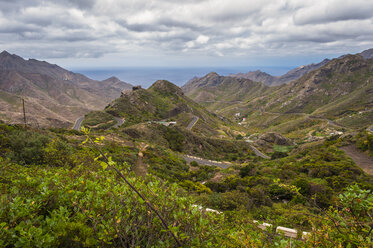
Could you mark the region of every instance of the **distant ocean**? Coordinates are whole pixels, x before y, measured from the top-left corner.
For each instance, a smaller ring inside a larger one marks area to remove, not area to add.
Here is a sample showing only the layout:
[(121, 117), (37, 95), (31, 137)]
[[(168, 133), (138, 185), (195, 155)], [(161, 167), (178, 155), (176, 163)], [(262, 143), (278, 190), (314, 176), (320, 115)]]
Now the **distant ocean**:
[(103, 80), (108, 78), (114, 76), (125, 82), (135, 85), (140, 85), (147, 88), (153, 84), (156, 80), (167, 80), (179, 86), (183, 85), (192, 78), (204, 76), (210, 72), (215, 72), (221, 75), (227, 76), (227, 75), (241, 72), (245, 73), (249, 71), (261, 70), (274, 76), (282, 75), (295, 67), (209, 67), (187, 68), (168, 68), (164, 67), (160, 68), (148, 67), (143, 68), (135, 67), (129, 67), (127, 68), (89, 69), (71, 69), (72, 71), (83, 74), (95, 80)]

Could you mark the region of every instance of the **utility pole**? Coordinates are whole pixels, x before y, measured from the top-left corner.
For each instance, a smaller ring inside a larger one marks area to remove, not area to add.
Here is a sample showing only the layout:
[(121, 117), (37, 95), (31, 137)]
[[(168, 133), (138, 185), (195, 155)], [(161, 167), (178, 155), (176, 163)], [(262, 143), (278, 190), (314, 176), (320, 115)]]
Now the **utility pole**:
[(24, 98), (22, 98), (23, 111), (24, 121), (24, 125), (26, 128), (27, 124), (25, 110)]

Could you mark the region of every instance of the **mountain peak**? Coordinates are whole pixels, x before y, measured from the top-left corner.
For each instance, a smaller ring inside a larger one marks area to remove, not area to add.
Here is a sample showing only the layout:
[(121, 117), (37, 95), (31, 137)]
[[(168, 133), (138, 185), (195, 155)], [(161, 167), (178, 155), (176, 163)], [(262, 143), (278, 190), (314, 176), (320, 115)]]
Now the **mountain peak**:
[(160, 80), (156, 81), (149, 89), (152, 90), (162, 93), (170, 93), (172, 94), (183, 95), (181, 88), (180, 88), (174, 84), (166, 80)]
[(110, 77), (102, 81), (103, 82), (107, 82), (114, 83), (122, 81), (121, 80), (114, 76), (113, 76), (111, 77)]
[(117, 77), (113, 76), (107, 79), (109, 80), (116, 81), (120, 81)]
[(209, 73), (204, 77), (218, 77), (219, 75), (219, 74), (215, 72), (211, 72)]
[(0, 55), (1, 57), (6, 56), (11, 56), (11, 54), (5, 50), (4, 51), (0, 53)]
[(0, 68), (3, 70), (16, 70), (20, 69), (24, 67), (26, 62), (23, 58), (14, 54), (11, 54), (4, 50), (4, 51), (0, 53)]
[(11, 59), (16, 59), (24, 61), (25, 60), (21, 57), (17, 55), (13, 54), (11, 54), (5, 50), (4, 51), (0, 53), (0, 58), (6, 59), (4, 58)]

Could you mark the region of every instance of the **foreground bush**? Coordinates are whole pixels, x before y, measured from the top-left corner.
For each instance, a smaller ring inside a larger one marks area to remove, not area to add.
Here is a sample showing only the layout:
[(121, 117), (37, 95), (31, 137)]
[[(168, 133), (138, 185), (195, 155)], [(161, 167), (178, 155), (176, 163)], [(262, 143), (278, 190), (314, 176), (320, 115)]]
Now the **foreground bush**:
[[(112, 171), (97, 170), (80, 166), (70, 170), (63, 168), (28, 168), (17, 165), (2, 162), (1, 171), (1, 190), (0, 221), (1, 225), (0, 238), (0, 247), (12, 246), (23, 247), (49, 247), (62, 246), (66, 247), (95, 246), (139, 246), (144, 247), (153, 245), (170, 247), (173, 240), (164, 231), (159, 220), (128, 187), (118, 182)], [(190, 198), (177, 196), (177, 189), (175, 185), (166, 185), (153, 178), (149, 178), (148, 183), (131, 178), (131, 182), (145, 194), (152, 201), (157, 201), (159, 210), (169, 224), (171, 229), (184, 243), (202, 245), (208, 240), (212, 241), (213, 237), (208, 223), (216, 221), (193, 207)]]
[[(27, 167), (0, 160), (0, 188), (1, 192), (0, 211), (0, 247), (173, 247), (176, 243), (164, 228), (156, 215), (148, 209), (141, 199), (117, 178), (113, 171), (99, 169), (100, 167), (94, 164), (77, 166), (71, 170), (61, 167)], [(263, 246), (266, 237), (251, 224), (244, 228), (236, 225), (227, 221), (225, 215), (202, 211), (195, 206), (192, 198), (183, 196), (184, 191), (180, 190), (177, 185), (164, 183), (150, 176), (143, 181), (129, 175), (130, 182), (141, 191), (156, 207), (168, 224), (170, 229), (185, 247), (216, 247), (217, 243), (224, 247), (243, 247), (250, 243), (250, 247)], [(125, 172), (125, 166), (120, 169)], [(281, 236), (276, 238), (281, 241)]]

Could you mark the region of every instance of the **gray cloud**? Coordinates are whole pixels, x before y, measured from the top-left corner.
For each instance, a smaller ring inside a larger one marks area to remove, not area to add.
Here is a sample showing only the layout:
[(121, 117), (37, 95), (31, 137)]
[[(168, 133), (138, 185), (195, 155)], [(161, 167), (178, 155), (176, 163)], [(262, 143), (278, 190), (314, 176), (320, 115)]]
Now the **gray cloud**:
[(320, 3), (320, 5), (314, 5), (308, 6), (304, 8), (297, 12), (294, 16), (294, 21), (297, 25), (314, 24), (333, 22), (343, 21), (348, 20), (361, 20), (368, 19), (372, 18), (373, 8), (373, 2), (368, 0), (333, 0), (331, 1), (325, 1)]
[(11, 1), (0, 0), (0, 44), (10, 51), (25, 56), (33, 56), (39, 58), (78, 58), (97, 57), (116, 54), (130, 54), (141, 58), (149, 53), (177, 57), (184, 56), (190, 59), (208, 56), (215, 58), (229, 57), (231, 61), (235, 58), (258, 56), (281, 56), (323, 53), (328, 49), (336, 53), (344, 53), (346, 49), (361, 50), (373, 46), (373, 2), (369, 0), (307, 0), (303, 1), (291, 0), (233, 0), (229, 1), (219, 0), (189, 0), (185, 1), (159, 0), (116, 1), (96, 0), (15, 0)]

